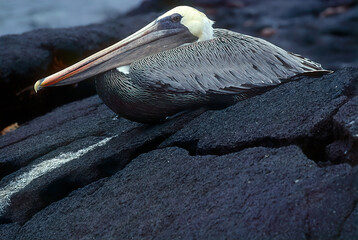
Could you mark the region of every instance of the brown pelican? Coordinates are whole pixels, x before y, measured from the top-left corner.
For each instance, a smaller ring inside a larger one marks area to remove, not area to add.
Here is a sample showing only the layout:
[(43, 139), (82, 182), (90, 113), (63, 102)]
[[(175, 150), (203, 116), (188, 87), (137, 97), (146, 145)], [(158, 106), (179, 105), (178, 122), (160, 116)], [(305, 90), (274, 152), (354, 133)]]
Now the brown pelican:
[(70, 84), (84, 80), (97, 74), (96, 85), (98, 94), (107, 106), (120, 116), (139, 122), (155, 122), (182, 111), (200, 107), (214, 108), (227, 106), (255, 94), (262, 92), (298, 75), (307, 74), (322, 74), (330, 72), (323, 69), (321, 65), (301, 56), (284, 50), (264, 40), (223, 29), (213, 29), (213, 23), (206, 15), (195, 9), (187, 6), (181, 6), (173, 9), (164, 14), (140, 30), (117, 43), (63, 70), (36, 82), (34, 87), (36, 91), (44, 87)]

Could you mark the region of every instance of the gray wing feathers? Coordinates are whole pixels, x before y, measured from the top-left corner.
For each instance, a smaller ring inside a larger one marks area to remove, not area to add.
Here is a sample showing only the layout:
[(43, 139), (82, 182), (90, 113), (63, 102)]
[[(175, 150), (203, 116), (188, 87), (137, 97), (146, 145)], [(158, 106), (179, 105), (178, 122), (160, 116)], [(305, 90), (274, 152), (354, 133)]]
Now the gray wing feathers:
[(182, 46), (147, 57), (131, 64), (130, 69), (130, 73), (132, 80), (137, 82), (137, 84), (147, 85), (151, 87), (165, 88), (177, 92), (199, 92), (206, 93), (210, 92), (227, 94), (230, 93), (236, 93), (256, 87), (272, 86), (280, 83), (284, 80), (306, 72), (325, 71), (320, 64), (315, 63), (301, 56), (286, 51), (264, 40), (222, 29), (215, 29), (215, 39)]

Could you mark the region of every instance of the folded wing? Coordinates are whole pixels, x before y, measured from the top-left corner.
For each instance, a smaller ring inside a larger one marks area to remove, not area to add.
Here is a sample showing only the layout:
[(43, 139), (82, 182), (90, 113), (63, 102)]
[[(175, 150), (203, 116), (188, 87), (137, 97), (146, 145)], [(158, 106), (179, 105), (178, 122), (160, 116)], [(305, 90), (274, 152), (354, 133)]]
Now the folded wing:
[(322, 68), (321, 65), (299, 55), (284, 50), (262, 39), (257, 38), (237, 33), (222, 29), (215, 29), (215, 39), (182, 46), (150, 56), (132, 63), (130, 67), (130, 78), (138, 84), (152, 88), (165, 89), (166, 91), (181, 92), (187, 92), (229, 94), (236, 94), (260, 87), (271, 87), (298, 75), (313, 74), (319, 75), (331, 72)]

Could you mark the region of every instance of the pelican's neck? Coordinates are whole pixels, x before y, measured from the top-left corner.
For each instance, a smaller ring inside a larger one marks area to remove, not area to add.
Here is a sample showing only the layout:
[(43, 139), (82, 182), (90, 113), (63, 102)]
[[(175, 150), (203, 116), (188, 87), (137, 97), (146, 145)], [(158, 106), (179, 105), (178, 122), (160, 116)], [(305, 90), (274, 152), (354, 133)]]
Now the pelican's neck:
[(213, 39), (214, 37), (214, 33), (212, 25), (214, 24), (214, 21), (211, 21), (211, 20), (207, 18), (205, 19), (204, 20), (202, 33), (198, 40), (198, 42)]

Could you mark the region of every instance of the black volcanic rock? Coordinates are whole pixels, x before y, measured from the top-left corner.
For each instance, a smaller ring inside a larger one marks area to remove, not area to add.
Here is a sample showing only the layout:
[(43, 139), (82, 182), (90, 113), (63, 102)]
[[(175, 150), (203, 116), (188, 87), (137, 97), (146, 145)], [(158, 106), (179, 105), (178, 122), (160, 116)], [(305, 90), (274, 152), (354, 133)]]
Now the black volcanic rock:
[(237, 153), (221, 156), (189, 156), (186, 151), (174, 148), (168, 148), (147, 153), (133, 160), (130, 165), (111, 178), (93, 184), (76, 192), (67, 198), (52, 205), (36, 215), (22, 227), (16, 239), (88, 239), (92, 238), (117, 239), (147, 239), (151, 238), (166, 239), (205, 239), (209, 238), (240, 239), (305, 239), (309, 236), (315, 239), (331, 239), (339, 235), (342, 224), (354, 206), (354, 176), (352, 168), (347, 165), (339, 165), (324, 169), (320, 168), (312, 161), (306, 158), (298, 147), (291, 146), (276, 149), (262, 148), (250, 148)]
[[(341, 239), (351, 239), (353, 240), (358, 238), (357, 224), (358, 222), (358, 206), (356, 205), (349, 217), (347, 219), (343, 226), (342, 230)], [(358, 179), (357, 177), (358, 173), (358, 169), (355, 169), (355, 183), (357, 183)], [(356, 186), (355, 189), (356, 194), (358, 190)], [(357, 186), (357, 184), (354, 185)]]
[[(344, 69), (333, 74), (324, 76), (320, 79), (314, 78), (307, 78), (284, 84), (263, 95), (254, 97), (239, 103), (222, 111), (209, 111), (193, 121), (163, 143), (162, 146), (179, 146), (184, 147), (196, 154), (221, 154), (235, 151), (252, 146), (261, 146), (276, 147), (291, 144), (296, 144), (302, 147), (303, 151), (315, 160), (325, 160), (324, 147), (333, 141), (333, 116), (343, 104), (347, 102), (349, 98), (353, 93), (354, 86), (358, 78), (357, 70), (351, 69)], [(341, 116), (345, 120), (356, 116), (355, 107), (351, 104), (341, 109), (345, 114), (348, 110), (352, 116)]]
[(16, 235), (16, 234), (20, 228), (20, 226), (21, 225), (12, 223), (13, 224), (1, 224), (0, 227), (0, 239), (3, 240), (11, 240), (15, 239)]
[[(1, 177), (4, 177), (0, 183), (0, 196), (4, 197), (0, 201), (0, 222), (17, 222), (24, 223), (36, 212), (52, 202), (64, 197), (70, 192), (91, 182), (110, 175), (122, 168), (136, 156), (158, 145), (161, 141), (181, 128), (201, 111), (192, 112), (162, 124), (154, 126), (148, 126), (118, 118), (95, 96), (81, 101), (69, 104), (31, 122), (18, 131), (3, 137), (0, 152), (0, 161)], [(95, 154), (90, 153), (96, 149)], [(106, 148), (100, 148), (105, 144)]]
[(327, 153), (331, 161), (336, 162), (340, 162), (345, 161), (350, 162), (357, 166), (358, 162), (358, 97), (355, 97), (352, 99), (339, 109), (338, 113), (333, 117), (336, 130), (336, 139), (340, 139), (327, 146)]
[[(118, 118), (95, 96), (63, 106), (22, 126), (18, 129), (0, 138), (0, 166), (2, 177), (0, 184), (0, 233), (7, 239), (25, 239), (132, 238), (137, 239), (158, 238), (162, 239), (181, 238), (211, 238), (282, 239), (353, 239), (358, 233), (357, 225), (358, 175), (356, 156), (356, 94), (354, 87), (358, 79), (358, 68), (347, 68), (319, 78), (303, 78), (280, 86), (261, 95), (240, 102), (226, 109), (215, 111), (186, 113), (158, 125), (145, 125)], [(333, 159), (336, 146), (346, 149), (347, 153)]]

